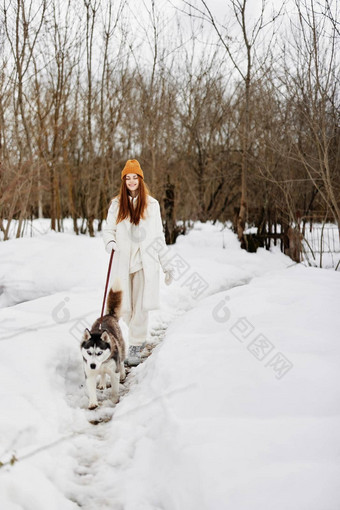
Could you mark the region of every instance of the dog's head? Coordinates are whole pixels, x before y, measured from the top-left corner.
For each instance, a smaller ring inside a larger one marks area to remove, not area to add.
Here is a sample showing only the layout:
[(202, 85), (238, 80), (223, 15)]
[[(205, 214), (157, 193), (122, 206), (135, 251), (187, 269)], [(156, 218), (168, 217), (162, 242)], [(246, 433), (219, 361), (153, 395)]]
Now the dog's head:
[(104, 330), (101, 334), (92, 333), (87, 329), (85, 329), (82, 340), (81, 345), (81, 350), (84, 361), (91, 370), (98, 370), (103, 362), (104, 362), (110, 357), (111, 353), (111, 345), (110, 338), (108, 332)]

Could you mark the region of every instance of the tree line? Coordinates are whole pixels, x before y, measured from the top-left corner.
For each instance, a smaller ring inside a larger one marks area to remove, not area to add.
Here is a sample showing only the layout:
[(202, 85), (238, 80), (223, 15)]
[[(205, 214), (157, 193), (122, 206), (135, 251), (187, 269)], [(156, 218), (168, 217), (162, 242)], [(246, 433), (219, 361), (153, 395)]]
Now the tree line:
[(7, 240), (12, 219), (17, 219), (17, 237), (21, 235), (25, 220), (37, 217), (51, 217), (51, 228), (61, 231), (64, 217), (72, 217), (75, 231), (95, 235), (95, 220), (104, 221), (110, 200), (119, 190), (121, 169), (127, 159), (136, 158), (140, 161), (152, 193), (160, 201), (166, 223), (167, 241), (172, 242), (188, 220), (232, 221), (242, 245), (249, 249), (245, 228), (256, 225), (259, 233), (268, 231), (268, 225), (274, 224), (277, 235), (311, 219), (332, 221), (340, 225), (339, 108), (339, 45), (338, 0), (295, 0), (287, 14), (284, 2), (276, 12), (269, 12), (265, 0), (256, 16), (248, 16), (249, 0), (225, 0), (229, 11), (228, 23), (216, 18), (207, 0), (172, 2), (148, 0), (136, 4), (127, 0), (66, 0), (3, 0), (1, 8), (0, 135), (0, 229)]

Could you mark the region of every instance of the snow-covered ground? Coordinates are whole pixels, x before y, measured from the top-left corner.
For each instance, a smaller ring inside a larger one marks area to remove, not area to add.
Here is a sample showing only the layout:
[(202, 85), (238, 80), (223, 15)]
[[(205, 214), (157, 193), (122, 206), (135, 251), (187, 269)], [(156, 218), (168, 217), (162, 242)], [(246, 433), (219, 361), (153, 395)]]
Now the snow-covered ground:
[(1, 381), (0, 466), (0, 510), (71, 510), (81, 507), (87, 510), (286, 510), (338, 510), (340, 506), (340, 356), (339, 329), (340, 272), (298, 266), (278, 251), (249, 254), (240, 249), (233, 233), (220, 225), (198, 224), (185, 236), (181, 236), (169, 251), (176, 268), (175, 281), (169, 288), (161, 281), (162, 309), (151, 313), (150, 336), (156, 343), (164, 336), (145, 363), (133, 369), (129, 377), (129, 390), (117, 405), (111, 422), (94, 426), (89, 423), (79, 344), (81, 333), (100, 313), (108, 260), (100, 236), (93, 238), (48, 232), (0, 243), (0, 377)]

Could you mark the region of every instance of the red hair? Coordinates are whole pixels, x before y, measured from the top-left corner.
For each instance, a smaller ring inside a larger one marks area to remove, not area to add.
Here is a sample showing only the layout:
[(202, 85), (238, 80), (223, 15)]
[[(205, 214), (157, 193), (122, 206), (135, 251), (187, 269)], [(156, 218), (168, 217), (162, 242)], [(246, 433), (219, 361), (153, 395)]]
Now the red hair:
[(119, 199), (119, 208), (116, 222), (117, 224), (127, 218), (129, 219), (132, 224), (138, 225), (141, 218), (144, 218), (145, 213), (147, 206), (147, 198), (149, 194), (149, 190), (147, 186), (144, 182), (144, 179), (138, 175), (137, 175), (139, 183), (138, 190), (138, 198), (136, 206), (134, 207), (129, 197), (129, 193), (126, 184), (124, 175), (118, 197)]

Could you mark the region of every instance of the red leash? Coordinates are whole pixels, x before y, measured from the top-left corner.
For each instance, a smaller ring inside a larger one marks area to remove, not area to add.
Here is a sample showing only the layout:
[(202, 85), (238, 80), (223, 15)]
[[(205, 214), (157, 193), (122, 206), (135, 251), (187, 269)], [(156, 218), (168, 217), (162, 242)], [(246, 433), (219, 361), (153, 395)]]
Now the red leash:
[(101, 330), (102, 321), (103, 317), (104, 310), (106, 299), (107, 291), (110, 275), (112, 263), (114, 252), (112, 249), (110, 257), (109, 265), (108, 269), (106, 282), (104, 295), (101, 313), (99, 329)]

